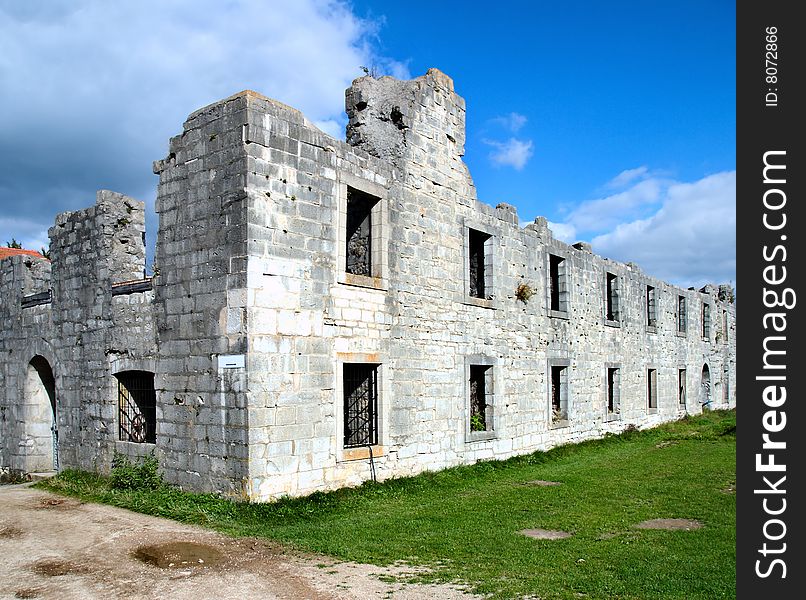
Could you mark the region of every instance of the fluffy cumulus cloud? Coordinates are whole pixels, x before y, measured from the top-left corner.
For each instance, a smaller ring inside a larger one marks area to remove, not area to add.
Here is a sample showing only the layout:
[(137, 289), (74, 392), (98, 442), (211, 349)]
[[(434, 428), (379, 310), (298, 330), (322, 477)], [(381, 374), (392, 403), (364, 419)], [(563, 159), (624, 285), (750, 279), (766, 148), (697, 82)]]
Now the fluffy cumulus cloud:
[[(225, 3), (217, 0), (123, 0), (117, 3), (100, 0), (0, 2), (0, 83), (0, 158), (5, 166), (0, 176), (0, 244), (13, 237), (37, 249), (57, 212), (91, 205), (97, 188), (110, 188), (153, 203), (156, 181), (149, 165), (166, 153), (168, 138), (180, 132), (182, 123), (191, 111), (244, 89), (252, 89), (298, 108), (329, 134), (343, 136), (344, 89), (361, 74), (361, 65), (377, 65), (382, 72), (407, 77), (407, 66), (374, 54), (370, 43), (377, 25), (355, 17), (347, 3), (336, 0), (231, 0)], [(152, 214), (149, 234), (155, 232)]]
[(735, 171), (715, 173), (693, 182), (682, 182), (650, 175), (648, 170), (644, 167), (624, 171), (604, 187), (625, 188), (608, 196), (580, 203), (562, 221), (549, 224), (557, 238), (570, 243), (581, 239), (590, 241), (595, 252), (620, 261), (637, 263), (645, 272), (685, 287), (736, 281), (736, 182)]
[(591, 240), (594, 251), (619, 260), (637, 262), (645, 271), (676, 284), (699, 286), (710, 282), (719, 283), (736, 281), (736, 171), (713, 174), (692, 183), (672, 183), (666, 188), (660, 208), (651, 216), (623, 222), (608, 232), (598, 235)]
[(500, 142), (492, 140), (485, 140), (486, 144), (494, 148), (489, 157), (493, 164), (499, 166), (508, 166), (518, 170), (523, 169), (533, 153), (533, 144), (531, 140), (520, 140), (515, 138), (511, 138), (504, 142)]

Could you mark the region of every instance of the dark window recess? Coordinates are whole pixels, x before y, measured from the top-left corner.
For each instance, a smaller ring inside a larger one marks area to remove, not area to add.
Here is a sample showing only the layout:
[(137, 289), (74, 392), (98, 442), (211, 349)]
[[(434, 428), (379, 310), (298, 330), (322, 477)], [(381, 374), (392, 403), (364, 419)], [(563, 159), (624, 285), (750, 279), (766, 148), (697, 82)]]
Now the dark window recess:
[(657, 373), (656, 369), (648, 369), (647, 376), (647, 405), (649, 409), (657, 409)]
[(356, 363), (343, 365), (344, 387), (344, 448), (374, 445), (378, 443), (378, 398), (377, 381), (378, 365)]
[(24, 296), (21, 299), (21, 308), (27, 308), (35, 306), (50, 304), (52, 301), (52, 289), (45, 290), (46, 291)]
[(378, 200), (378, 198), (347, 186), (346, 250), (346, 272), (369, 277), (373, 275), (372, 270), (372, 221), (371, 217), (372, 209)]
[(678, 401), (680, 406), (685, 406), (687, 401), (686, 369), (678, 369)]
[(568, 403), (567, 366), (551, 366), (551, 397), (552, 423), (557, 423), (568, 420)]
[(678, 304), (677, 325), (677, 329), (679, 333), (685, 333), (687, 328), (686, 307), (686, 300), (685, 296), (678, 296)]
[(490, 419), (488, 417), (488, 396), (489, 390), (486, 381), (491, 368), (490, 366), (478, 365), (470, 365), (469, 391), (470, 395), (470, 431), (487, 431), (491, 429)]
[(726, 404), (729, 402), (730, 395), (729, 378), (729, 371), (727, 365), (723, 370), (723, 400)]
[(654, 287), (648, 285), (646, 288), (646, 304), (647, 326), (652, 327), (656, 327), (657, 322), (656, 303), (656, 291)]
[(618, 278), (616, 275), (607, 272), (606, 277), (606, 284), (607, 288), (606, 293), (606, 319), (610, 321), (619, 321), (619, 301)]
[(710, 304), (703, 304), (702, 313), (702, 337), (705, 339), (710, 339)]
[(146, 371), (128, 371), (115, 374), (118, 381), (119, 429), (119, 439), (122, 441), (140, 443), (156, 443), (156, 394), (154, 386), (154, 374)]
[(728, 343), (729, 320), (727, 310), (722, 310), (722, 320), (723, 342)]
[(554, 255), (549, 255), (549, 276), (550, 298), (550, 309), (554, 311), (567, 312), (568, 308), (567, 301), (567, 285), (566, 262), (564, 258)]
[(607, 393), (608, 413), (619, 413), (619, 368), (607, 368)]
[(488, 280), (490, 279), (490, 267), (485, 254), (491, 235), (469, 228), (468, 237), (469, 263), (469, 293), (471, 297), (487, 299)]

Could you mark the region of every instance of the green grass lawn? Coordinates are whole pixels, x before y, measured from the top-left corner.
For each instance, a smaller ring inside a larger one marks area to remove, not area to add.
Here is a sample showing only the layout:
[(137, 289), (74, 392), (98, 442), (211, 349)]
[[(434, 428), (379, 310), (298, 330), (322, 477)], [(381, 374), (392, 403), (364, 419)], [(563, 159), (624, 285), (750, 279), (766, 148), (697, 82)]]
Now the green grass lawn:
[[(645, 431), (628, 433), (499, 462), (489, 462), (354, 488), (268, 503), (236, 503), (213, 496), (180, 492), (167, 486), (155, 491), (121, 491), (112, 489), (107, 478), (70, 470), (37, 485), (45, 489), (217, 529), (236, 536), (264, 536), (304, 550), (328, 554), (341, 559), (380, 564), (400, 561), (433, 567), (423, 580), (463, 582), (476, 592), (496, 598), (518, 598), (533, 595), (542, 599), (647, 599), (713, 600), (735, 597), (735, 411), (714, 411)], [(651, 518), (684, 518), (702, 521), (702, 529), (679, 531), (634, 529), (635, 523)], [(574, 534), (562, 540), (535, 540), (517, 533), (526, 528), (560, 529)], [(562, 482), (556, 486), (528, 485), (534, 479)]]

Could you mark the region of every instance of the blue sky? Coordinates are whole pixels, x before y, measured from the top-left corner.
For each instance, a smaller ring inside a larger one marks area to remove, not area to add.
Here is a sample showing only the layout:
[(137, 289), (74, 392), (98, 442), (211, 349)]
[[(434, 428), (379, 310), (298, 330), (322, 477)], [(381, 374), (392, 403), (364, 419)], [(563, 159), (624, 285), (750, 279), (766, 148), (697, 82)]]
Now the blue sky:
[[(524, 224), (545, 215), (560, 239), (590, 241), (597, 252), (620, 260), (637, 262), (646, 272), (685, 286), (735, 280), (735, 3), (726, 1), (624, 2), (571, 1), (565, 2), (390, 2), (295, 0), (151, 0), (108, 2), (97, 0), (0, 0), (0, 243), (14, 237), (35, 250), (47, 243), (46, 231), (58, 212), (90, 206), (96, 189), (114, 189), (153, 204), (157, 181), (150, 162), (165, 155), (169, 136), (177, 134), (188, 113), (247, 87), (295, 106), (327, 132), (343, 138), (343, 92), (365, 65), (398, 77), (416, 77), (433, 66), (450, 75), (467, 103), (466, 159), (482, 201), (514, 203)], [(153, 245), (157, 221), (150, 215), (148, 236)]]

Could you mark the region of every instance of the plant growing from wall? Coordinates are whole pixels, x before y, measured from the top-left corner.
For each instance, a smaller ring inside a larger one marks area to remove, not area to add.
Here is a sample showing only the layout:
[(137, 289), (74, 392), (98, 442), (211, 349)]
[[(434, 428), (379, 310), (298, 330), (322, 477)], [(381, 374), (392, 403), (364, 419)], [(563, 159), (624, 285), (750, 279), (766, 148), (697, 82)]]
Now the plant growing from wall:
[(528, 301), (535, 293), (531, 286), (526, 283), (520, 283), (516, 290), (516, 298), (526, 304)]
[(470, 427), (471, 431), (486, 431), (486, 425), (483, 418), (481, 414), (476, 413), (471, 415), (470, 420)]

